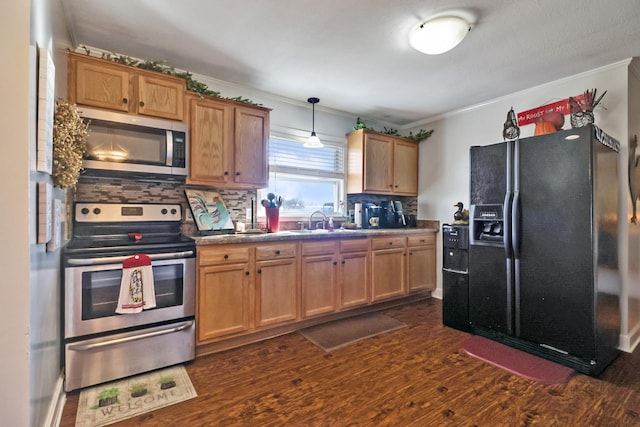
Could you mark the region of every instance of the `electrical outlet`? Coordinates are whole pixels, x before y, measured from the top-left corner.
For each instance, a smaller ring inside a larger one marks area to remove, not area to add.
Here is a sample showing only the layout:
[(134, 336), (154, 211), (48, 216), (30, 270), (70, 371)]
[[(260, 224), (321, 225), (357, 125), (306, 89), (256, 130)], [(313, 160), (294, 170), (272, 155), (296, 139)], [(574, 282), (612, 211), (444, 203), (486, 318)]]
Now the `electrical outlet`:
[(246, 208), (246, 214), (245, 218), (246, 220), (250, 220), (252, 219), (251, 216), (251, 210), (250, 208)]
[(185, 222), (194, 222), (193, 217), (190, 209), (185, 209)]

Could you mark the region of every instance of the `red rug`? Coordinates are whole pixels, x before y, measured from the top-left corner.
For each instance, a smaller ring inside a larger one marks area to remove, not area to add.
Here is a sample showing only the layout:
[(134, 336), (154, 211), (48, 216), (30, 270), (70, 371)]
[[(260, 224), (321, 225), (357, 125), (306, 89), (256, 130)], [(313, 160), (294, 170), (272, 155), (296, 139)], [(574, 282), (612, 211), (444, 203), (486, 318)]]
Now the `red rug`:
[(570, 368), (547, 360), (477, 335), (473, 335), (466, 338), (463, 343), (463, 348), (466, 353), (490, 364), (525, 378), (545, 384), (557, 384), (566, 382), (574, 371)]

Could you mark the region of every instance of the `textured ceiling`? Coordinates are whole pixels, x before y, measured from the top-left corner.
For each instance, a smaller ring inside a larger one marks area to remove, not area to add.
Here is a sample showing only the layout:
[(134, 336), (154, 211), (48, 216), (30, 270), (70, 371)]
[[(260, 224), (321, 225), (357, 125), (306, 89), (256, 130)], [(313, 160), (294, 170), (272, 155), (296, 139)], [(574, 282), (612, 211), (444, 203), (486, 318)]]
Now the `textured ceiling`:
[[(319, 107), (331, 108), (369, 119), (401, 126), (635, 56), (640, 56), (640, 0), (525, 0), (393, 0), (182, 0), (61, 0), (70, 34), (75, 43), (148, 60), (166, 60), (168, 65), (306, 103), (309, 96), (320, 97)], [(411, 49), (407, 34), (423, 20), (449, 10), (460, 11), (472, 21), (472, 31), (458, 47), (443, 55), (428, 56)]]

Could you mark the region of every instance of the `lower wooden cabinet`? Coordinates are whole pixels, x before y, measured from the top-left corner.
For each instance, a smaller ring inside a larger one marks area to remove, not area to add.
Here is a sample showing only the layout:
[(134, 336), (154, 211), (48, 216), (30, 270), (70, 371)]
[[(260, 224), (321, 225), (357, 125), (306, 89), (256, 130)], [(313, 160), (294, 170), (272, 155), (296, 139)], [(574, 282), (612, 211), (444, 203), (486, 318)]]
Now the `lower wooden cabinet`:
[(336, 309), (337, 268), (336, 253), (336, 241), (307, 242), (302, 242), (301, 247), (301, 304), (302, 316), (304, 318), (332, 312)]
[(351, 239), (340, 241), (339, 284), (339, 309), (345, 309), (368, 304), (370, 301), (370, 269), (371, 259), (368, 239)]
[(197, 308), (196, 313), (198, 346), (203, 348), (221, 344), (258, 333), (267, 336), (271, 330), (278, 331), (306, 319), (310, 321), (341, 312), (405, 296), (412, 291), (419, 295), (419, 291), (435, 289), (435, 232), (383, 236), (310, 240), (291, 240), (285, 241), (197, 246), (198, 267)]
[(372, 238), (372, 301), (377, 301), (383, 299), (400, 296), (405, 293), (405, 237), (382, 237), (378, 238)]
[(297, 291), (297, 254), (298, 242), (293, 242), (281, 243), (261, 244), (255, 247), (256, 255), (255, 265), (256, 271), (255, 279), (256, 283), (256, 326), (260, 327), (294, 320), (298, 318)]
[(198, 250), (198, 258), (199, 264), (198, 279), (197, 333), (199, 343), (217, 338), (249, 331), (252, 325), (252, 306), (251, 279), (249, 265), (249, 248), (226, 247), (213, 250), (209, 248)]
[(408, 247), (407, 248), (407, 270), (408, 288), (409, 292), (420, 290), (434, 290), (436, 287), (436, 255), (435, 234), (431, 233), (412, 236), (407, 238)]

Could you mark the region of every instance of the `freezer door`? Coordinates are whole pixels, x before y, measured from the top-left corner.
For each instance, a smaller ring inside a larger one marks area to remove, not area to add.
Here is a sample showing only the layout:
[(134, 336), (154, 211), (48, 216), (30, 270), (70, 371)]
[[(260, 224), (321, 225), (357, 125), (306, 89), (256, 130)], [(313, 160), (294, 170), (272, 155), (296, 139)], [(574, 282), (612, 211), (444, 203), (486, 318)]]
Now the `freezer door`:
[(515, 308), (516, 336), (559, 351), (585, 358), (594, 358), (594, 296), (593, 203), (593, 158), (591, 138), (591, 127), (569, 132), (580, 136), (576, 139), (566, 140), (567, 132), (560, 132), (522, 140), (516, 150), (518, 175), (515, 182), (517, 208), (514, 229), (519, 234), (514, 244), (516, 256)]
[(512, 306), (512, 263), (510, 245), (505, 239), (509, 234), (510, 226), (507, 221), (509, 217), (511, 192), (511, 152), (513, 143), (509, 142), (470, 148), (470, 169), (471, 209), (469, 259), (469, 321), (473, 329), (477, 327), (503, 333), (511, 334), (513, 325)]

